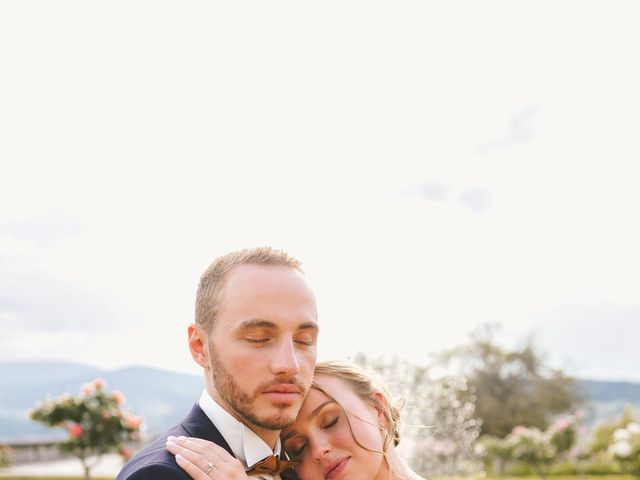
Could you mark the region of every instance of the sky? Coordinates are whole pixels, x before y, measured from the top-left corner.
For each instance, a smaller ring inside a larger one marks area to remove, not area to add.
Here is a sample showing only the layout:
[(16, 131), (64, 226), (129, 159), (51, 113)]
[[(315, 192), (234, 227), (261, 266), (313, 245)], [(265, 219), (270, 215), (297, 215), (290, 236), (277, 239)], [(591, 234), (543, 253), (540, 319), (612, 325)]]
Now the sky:
[(635, 2), (576, 1), (398, 2), (235, 2), (221, 5), (204, 2), (123, 1), (105, 2), (3, 2), (0, 6), (0, 336), (0, 361), (55, 359), (87, 363), (106, 368), (146, 365), (193, 373), (200, 372), (187, 351), (186, 327), (193, 319), (195, 289), (201, 273), (216, 256), (238, 248), (270, 244), (300, 258), (318, 299), (321, 329), (319, 358), (345, 358), (361, 352), (427, 362), (432, 354), (468, 341), (470, 332), (487, 323), (502, 324), (498, 339), (511, 349), (532, 338), (551, 364), (581, 378), (640, 381), (640, 270), (639, 187), (640, 76), (635, 60), (640, 42)]

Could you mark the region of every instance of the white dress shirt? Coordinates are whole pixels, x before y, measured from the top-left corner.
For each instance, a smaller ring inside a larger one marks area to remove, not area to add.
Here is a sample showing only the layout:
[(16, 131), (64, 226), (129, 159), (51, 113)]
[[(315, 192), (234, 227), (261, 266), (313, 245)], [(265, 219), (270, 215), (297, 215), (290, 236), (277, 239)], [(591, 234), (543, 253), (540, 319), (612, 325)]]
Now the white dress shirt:
[[(217, 403), (208, 393), (205, 388), (199, 400), (199, 405), (207, 416), (219, 431), (228, 444), (236, 458), (240, 460), (246, 470), (266, 457), (273, 455), (279, 456), (281, 451), (281, 443), (278, 437), (274, 451), (252, 430), (234, 417)], [(263, 478), (271, 478), (268, 475)]]

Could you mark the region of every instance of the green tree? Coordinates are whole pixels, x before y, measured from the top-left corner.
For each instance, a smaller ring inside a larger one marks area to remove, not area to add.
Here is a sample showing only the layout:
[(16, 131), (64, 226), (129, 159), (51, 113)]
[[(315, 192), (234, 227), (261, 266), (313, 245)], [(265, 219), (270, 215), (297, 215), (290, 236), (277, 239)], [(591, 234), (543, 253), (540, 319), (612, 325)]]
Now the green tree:
[(121, 392), (117, 391), (109, 393), (105, 391), (105, 381), (96, 378), (92, 383), (85, 384), (78, 396), (64, 395), (54, 400), (48, 400), (40, 403), (27, 413), (32, 419), (52, 427), (59, 427), (67, 430), (70, 438), (59, 446), (64, 451), (71, 453), (81, 461), (84, 471), (84, 479), (90, 479), (91, 470), (103, 454), (113, 451), (120, 453), (126, 460), (130, 455), (130, 451), (123, 446), (125, 442), (138, 439), (141, 426), (141, 418), (123, 411), (121, 407), (125, 400)]
[(556, 415), (575, 410), (582, 400), (573, 379), (559, 370), (550, 368), (529, 341), (522, 349), (510, 350), (497, 345), (495, 338), (496, 326), (485, 326), (472, 335), (470, 344), (446, 351), (437, 358), (437, 364), (443, 367), (455, 369), (464, 375), (474, 388), (476, 399), (476, 416), (482, 419), (482, 434), (487, 434), (502, 438), (509, 434), (517, 425), (526, 425), (544, 431)]

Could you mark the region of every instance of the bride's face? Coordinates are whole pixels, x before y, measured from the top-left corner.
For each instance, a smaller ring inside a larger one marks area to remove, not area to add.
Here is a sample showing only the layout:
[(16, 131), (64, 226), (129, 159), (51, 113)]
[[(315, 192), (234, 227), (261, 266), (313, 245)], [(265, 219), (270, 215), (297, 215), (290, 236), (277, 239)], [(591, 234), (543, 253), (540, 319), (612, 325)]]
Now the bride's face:
[(320, 375), (315, 378), (316, 383), (339, 403), (338, 404), (317, 389), (311, 388), (294, 424), (282, 431), (283, 448), (292, 459), (299, 461), (295, 469), (297, 474), (304, 480), (328, 479), (332, 480), (351, 479), (372, 480), (386, 472), (381, 452), (385, 434), (381, 426), (384, 418), (381, 412), (355, 394), (347, 384), (338, 378), (326, 375)]

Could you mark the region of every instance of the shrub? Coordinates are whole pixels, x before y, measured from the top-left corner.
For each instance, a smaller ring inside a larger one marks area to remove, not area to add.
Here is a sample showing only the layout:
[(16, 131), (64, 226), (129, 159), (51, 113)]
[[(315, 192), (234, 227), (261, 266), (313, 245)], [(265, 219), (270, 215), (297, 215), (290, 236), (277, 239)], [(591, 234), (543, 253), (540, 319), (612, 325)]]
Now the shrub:
[[(127, 460), (131, 452), (123, 446), (124, 442), (138, 439), (142, 423), (141, 418), (120, 409), (125, 400), (122, 392), (116, 391), (109, 393), (105, 391), (105, 381), (96, 378), (93, 382), (83, 385), (79, 395), (73, 396), (66, 394), (56, 399), (42, 402), (28, 413), (31, 419), (47, 425), (66, 429), (69, 436), (67, 441), (61, 444), (61, 449), (79, 458), (83, 466), (85, 479), (89, 479), (91, 470), (101, 455), (115, 450)], [(95, 457), (93, 464), (88, 457)]]

